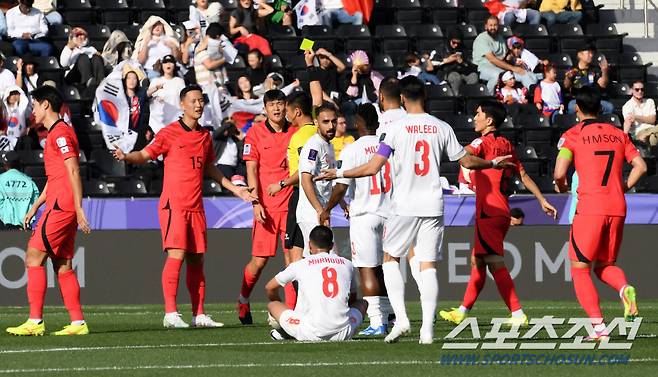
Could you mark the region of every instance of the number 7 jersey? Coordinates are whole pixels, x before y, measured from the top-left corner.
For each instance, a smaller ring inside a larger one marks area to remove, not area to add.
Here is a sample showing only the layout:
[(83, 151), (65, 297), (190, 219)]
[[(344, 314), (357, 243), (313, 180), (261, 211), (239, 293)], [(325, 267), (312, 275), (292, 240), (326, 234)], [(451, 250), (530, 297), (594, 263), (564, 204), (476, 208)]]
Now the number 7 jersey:
[(558, 149), (566, 149), (570, 151), (579, 177), (577, 214), (590, 215), (625, 216), (626, 212), (622, 172), (624, 160), (630, 163), (639, 153), (626, 134), (620, 129), (606, 123), (600, 123), (594, 120), (586, 120), (574, 126), (562, 135), (558, 143)]

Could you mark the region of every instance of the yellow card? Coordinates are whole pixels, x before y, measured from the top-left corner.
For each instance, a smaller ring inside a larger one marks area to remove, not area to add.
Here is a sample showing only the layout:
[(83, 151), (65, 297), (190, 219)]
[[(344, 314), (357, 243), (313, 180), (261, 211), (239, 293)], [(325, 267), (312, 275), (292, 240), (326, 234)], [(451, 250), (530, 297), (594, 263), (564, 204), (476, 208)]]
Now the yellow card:
[(312, 50), (312, 49), (314, 45), (314, 42), (315, 41), (304, 38), (301, 43), (300, 48), (300, 50), (307, 51)]

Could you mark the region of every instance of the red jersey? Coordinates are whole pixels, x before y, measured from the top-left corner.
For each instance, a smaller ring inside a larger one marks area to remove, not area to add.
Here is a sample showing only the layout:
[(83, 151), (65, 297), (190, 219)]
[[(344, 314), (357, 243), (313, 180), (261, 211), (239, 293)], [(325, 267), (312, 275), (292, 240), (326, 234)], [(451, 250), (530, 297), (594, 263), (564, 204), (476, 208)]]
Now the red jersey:
[(192, 211), (203, 211), (202, 192), (202, 186), (205, 168), (207, 164), (214, 164), (215, 156), (212, 146), (211, 137), (209, 131), (199, 126), (193, 130), (183, 123), (181, 118), (160, 130), (150, 144), (144, 149), (149, 155), (151, 159), (155, 159), (160, 155), (164, 155), (164, 177), (162, 193), (160, 199), (160, 207), (164, 208), (168, 205), (170, 209)]
[(612, 125), (605, 123), (600, 123), (595, 120), (585, 120), (566, 131), (559, 140), (558, 147), (571, 151), (579, 179), (577, 192), (578, 196), (577, 214), (589, 215), (626, 216), (626, 204), (624, 194), (622, 170), (625, 159), (628, 163), (640, 155), (627, 134)]
[(48, 184), (46, 196), (46, 210), (57, 208), (63, 211), (75, 211), (74, 201), (72, 188), (64, 161), (70, 158), (79, 158), (79, 149), (77, 137), (72, 126), (62, 120), (58, 120), (50, 129), (46, 138), (44, 149), (44, 161)]
[(495, 135), (495, 132), (491, 132), (474, 140), (466, 148), (471, 154), (487, 160), (491, 160), (499, 156), (512, 155), (511, 163), (515, 164), (515, 168), (511, 169), (495, 169), (475, 170), (471, 171), (471, 181), (475, 187), (476, 201), (476, 218), (496, 217), (499, 216), (510, 217), (510, 212), (507, 194), (509, 181), (512, 174), (520, 174), (523, 168), (516, 156), (515, 150), (510, 141), (504, 137)]
[(276, 132), (270, 125), (268, 121), (254, 125), (248, 131), (245, 140), (243, 152), (243, 159), (246, 161), (254, 161), (258, 162), (258, 197), (264, 208), (271, 212), (287, 212), (288, 208), (288, 202), (293, 191), (293, 187), (285, 187), (280, 192), (273, 196), (268, 195), (266, 191), (268, 185), (287, 179), (290, 176), (287, 157), (287, 149), (291, 138), (298, 128), (288, 125), (280, 132)]

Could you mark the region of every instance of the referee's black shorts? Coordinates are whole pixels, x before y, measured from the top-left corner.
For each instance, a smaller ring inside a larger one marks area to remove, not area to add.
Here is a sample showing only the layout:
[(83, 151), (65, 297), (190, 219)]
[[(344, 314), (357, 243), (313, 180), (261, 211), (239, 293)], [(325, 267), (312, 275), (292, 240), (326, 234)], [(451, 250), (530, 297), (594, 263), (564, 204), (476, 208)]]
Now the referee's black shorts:
[(285, 242), (284, 247), (287, 249), (292, 249), (293, 247), (304, 248), (304, 241), (302, 232), (297, 223), (296, 214), (296, 210), (299, 198), (299, 189), (297, 186), (293, 188), (293, 192), (290, 198), (288, 206), (288, 212), (286, 225), (286, 229)]

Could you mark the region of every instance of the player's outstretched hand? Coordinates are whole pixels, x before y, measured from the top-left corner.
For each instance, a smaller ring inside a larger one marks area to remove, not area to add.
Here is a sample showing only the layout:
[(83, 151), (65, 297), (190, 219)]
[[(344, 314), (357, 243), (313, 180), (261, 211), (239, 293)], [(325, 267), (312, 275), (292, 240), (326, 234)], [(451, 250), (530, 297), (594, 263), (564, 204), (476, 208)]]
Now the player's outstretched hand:
[(117, 144), (113, 144), (114, 148), (115, 147), (114, 151), (112, 151), (114, 158), (118, 160), (119, 161), (123, 161), (125, 158), (125, 154)]
[(269, 196), (273, 196), (277, 194), (282, 189), (280, 185), (277, 183), (271, 183), (267, 188), (267, 193)]
[(500, 169), (511, 168), (515, 167), (515, 164), (509, 161), (512, 157), (512, 155), (506, 155), (504, 156), (500, 156), (493, 159), (493, 168), (496, 169)]
[(31, 223), (37, 211), (32, 208), (30, 208), (30, 209), (26, 214), (23, 220), (23, 229), (27, 231), (27, 230), (31, 230)]
[(544, 200), (540, 203), (542, 208), (542, 209), (547, 215), (552, 216), (554, 220), (557, 219), (558, 212), (557, 209), (546, 200)]
[(252, 187), (237, 187), (234, 192), (234, 195), (242, 199), (247, 202), (251, 202), (258, 201), (258, 197), (257, 196), (254, 192), (254, 188)]
[(83, 209), (81, 208), (77, 210), (76, 211), (77, 222), (79, 227), (85, 234), (89, 234), (91, 232), (91, 228), (90, 227)]
[(328, 180), (332, 180), (336, 179), (336, 169), (322, 169), (320, 174), (312, 179), (315, 181)]

